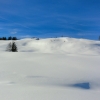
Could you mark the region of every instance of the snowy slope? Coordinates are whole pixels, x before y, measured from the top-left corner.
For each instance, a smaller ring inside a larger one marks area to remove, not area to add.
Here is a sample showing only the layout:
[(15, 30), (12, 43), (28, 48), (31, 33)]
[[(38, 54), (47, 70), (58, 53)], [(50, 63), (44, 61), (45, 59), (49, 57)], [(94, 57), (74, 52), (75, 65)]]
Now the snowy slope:
[(25, 39), (16, 41), (18, 48), (19, 52), (5, 52), (4, 48), (6, 48), (6, 45), (10, 42), (8, 41), (0, 41), (0, 94), (0, 100), (100, 100), (100, 63), (99, 46), (100, 42), (98, 41), (93, 41), (80, 39), (66, 38), (60, 38), (52, 39), (54, 38), (51, 38), (47, 39), (42, 39), (38, 40), (32, 39)]
[[(35, 38), (31, 39), (29, 38), (16, 41), (16, 42), (18, 46), (18, 51), (21, 52), (28, 52), (43, 53), (68, 53), (83, 54), (100, 54), (100, 43), (99, 41), (95, 41), (83, 39), (78, 39), (65, 37), (63, 38), (51, 38), (36, 40)], [(5, 51), (7, 46), (10, 41), (0, 41), (0, 51)]]

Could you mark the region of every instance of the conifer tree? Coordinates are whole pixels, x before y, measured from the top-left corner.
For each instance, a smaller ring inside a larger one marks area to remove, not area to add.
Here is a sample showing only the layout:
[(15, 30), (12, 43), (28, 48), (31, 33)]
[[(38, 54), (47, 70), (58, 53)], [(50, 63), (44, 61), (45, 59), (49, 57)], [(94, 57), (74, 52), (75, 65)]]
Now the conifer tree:
[(12, 40), (17, 40), (17, 37), (13, 37)]
[(10, 42), (7, 47), (6, 51), (13, 52), (18, 52), (18, 50), (17, 46), (15, 42), (10, 43), (12, 42)]
[(9, 38), (8, 36), (8, 40), (12, 40), (12, 39), (11, 35)]
[(18, 50), (17, 51), (17, 46), (15, 42), (13, 42), (12, 45), (12, 52), (17, 52)]

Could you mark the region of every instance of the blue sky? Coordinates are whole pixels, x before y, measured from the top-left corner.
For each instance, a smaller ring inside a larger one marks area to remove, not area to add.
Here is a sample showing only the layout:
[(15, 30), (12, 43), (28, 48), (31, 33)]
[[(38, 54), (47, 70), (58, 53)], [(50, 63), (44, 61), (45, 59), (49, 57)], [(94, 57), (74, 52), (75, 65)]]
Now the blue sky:
[(20, 38), (27, 37), (44, 37), (42, 38), (49, 37), (58, 37), (63, 35), (64, 36), (79, 38), (83, 38), (92, 39), (96, 40), (100, 34), (100, 0), (0, 0), (0, 36), (16, 36)]

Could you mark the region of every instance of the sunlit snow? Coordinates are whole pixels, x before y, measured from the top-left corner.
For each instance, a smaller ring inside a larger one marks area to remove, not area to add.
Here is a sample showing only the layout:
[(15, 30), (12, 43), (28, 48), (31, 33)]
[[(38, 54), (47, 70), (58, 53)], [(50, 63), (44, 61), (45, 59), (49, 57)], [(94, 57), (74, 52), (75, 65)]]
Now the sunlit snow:
[(18, 49), (18, 52), (7, 52), (6, 49), (7, 45), (12, 41), (5, 41), (1, 40), (0, 43), (0, 100), (100, 100), (100, 43), (99, 41), (95, 41), (83, 39), (77, 39), (64, 37), (62, 38), (54, 38), (40, 39), (38, 40), (29, 38), (15, 41), (17, 45)]

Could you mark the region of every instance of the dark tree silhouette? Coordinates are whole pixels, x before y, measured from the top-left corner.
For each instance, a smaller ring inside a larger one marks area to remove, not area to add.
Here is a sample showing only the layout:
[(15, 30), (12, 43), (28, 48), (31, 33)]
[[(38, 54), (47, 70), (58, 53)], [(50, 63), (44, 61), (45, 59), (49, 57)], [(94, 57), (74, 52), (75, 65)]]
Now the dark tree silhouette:
[(9, 38), (8, 36), (8, 40), (12, 40), (12, 39), (11, 35)]
[(7, 38), (5, 37), (0, 37), (0, 40), (18, 40), (17, 37), (11, 37), (11, 36)]
[(1, 38), (0, 36), (0, 40), (4, 40)]
[(100, 42), (100, 35), (98, 39)]
[(13, 37), (12, 40), (17, 40), (17, 38), (15, 37)]
[(3, 40), (7, 40), (7, 38), (5, 37), (3, 37)]

